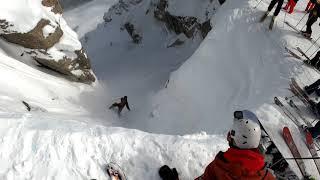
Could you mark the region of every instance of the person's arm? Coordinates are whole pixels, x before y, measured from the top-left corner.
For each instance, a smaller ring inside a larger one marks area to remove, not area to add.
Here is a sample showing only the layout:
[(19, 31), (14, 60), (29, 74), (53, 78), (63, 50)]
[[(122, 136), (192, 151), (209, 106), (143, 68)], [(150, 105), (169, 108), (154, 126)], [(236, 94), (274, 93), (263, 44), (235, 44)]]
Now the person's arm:
[(125, 103), (127, 104), (125, 104), (128, 110), (131, 111), (130, 107), (129, 106), (128, 102)]

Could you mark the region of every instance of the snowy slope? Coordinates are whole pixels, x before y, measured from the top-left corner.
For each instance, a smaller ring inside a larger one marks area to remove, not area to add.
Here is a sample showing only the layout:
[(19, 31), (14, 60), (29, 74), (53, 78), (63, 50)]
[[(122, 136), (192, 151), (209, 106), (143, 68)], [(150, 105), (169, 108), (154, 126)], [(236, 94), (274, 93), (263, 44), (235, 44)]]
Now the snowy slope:
[[(310, 156), (296, 127), (285, 117), (281, 114), (272, 102), (274, 96), (291, 96), (287, 89), (290, 76), (296, 76), (300, 83), (305, 85), (310, 83), (320, 76), (316, 71), (301, 65), (298, 60), (286, 56), (283, 44), (294, 47), (299, 44), (305, 51), (310, 46), (310, 42), (301, 38), (288, 27), (283, 26), (284, 13), (280, 14), (273, 32), (267, 31), (267, 23), (260, 24), (256, 21), (262, 14), (261, 10), (266, 9), (267, 4), (263, 3), (255, 10), (256, 1), (238, 0), (226, 2), (217, 12), (212, 21), (214, 28), (200, 45), (200, 39), (191, 40), (184, 46), (167, 50), (165, 47), (170, 38), (165, 28), (160, 30), (151, 25), (150, 31), (144, 31), (148, 36), (142, 45), (133, 45), (128, 37), (120, 33), (118, 28), (122, 21), (115, 20), (107, 29), (101, 28), (93, 29), (86, 45), (90, 48), (93, 64), (102, 83), (93, 87), (77, 83), (71, 83), (55, 75), (51, 75), (21, 63), (18, 58), (14, 59), (6, 55), (1, 46), (0, 81), (1, 88), (0, 117), (0, 179), (108, 179), (103, 168), (107, 162), (114, 161), (121, 165), (129, 179), (159, 179), (157, 172), (159, 165), (168, 164), (177, 168), (182, 179), (192, 179), (202, 173), (206, 165), (213, 159), (217, 152), (227, 148), (225, 133), (232, 121), (232, 112), (236, 109), (254, 109), (285, 157), (292, 157), (281, 137), (280, 131), (286, 124), (292, 128), (294, 137), (303, 156)], [(122, 118), (117, 118), (112, 111), (106, 111), (107, 105), (113, 102), (113, 97), (127, 95), (134, 112), (126, 112)], [(319, 175), (312, 161), (306, 161), (308, 172), (318, 179)], [(26, 112), (22, 99), (37, 107), (32, 112)], [(303, 14), (297, 14), (285, 17), (291, 22), (296, 23)], [(142, 19), (145, 24), (142, 28), (148, 29), (148, 25), (155, 24), (152, 18)], [(293, 161), (289, 161), (291, 167), (299, 174), (297, 166)], [(84, 33), (88, 32), (87, 26), (80, 25)], [(168, 77), (171, 76), (167, 88), (163, 88)], [(181, 136), (163, 134), (194, 134)], [(297, 9), (304, 9), (303, 5), (299, 3)], [(153, 34), (164, 34), (158, 38)], [(153, 132), (147, 133), (135, 129)], [(315, 52), (313, 47), (309, 53)]]

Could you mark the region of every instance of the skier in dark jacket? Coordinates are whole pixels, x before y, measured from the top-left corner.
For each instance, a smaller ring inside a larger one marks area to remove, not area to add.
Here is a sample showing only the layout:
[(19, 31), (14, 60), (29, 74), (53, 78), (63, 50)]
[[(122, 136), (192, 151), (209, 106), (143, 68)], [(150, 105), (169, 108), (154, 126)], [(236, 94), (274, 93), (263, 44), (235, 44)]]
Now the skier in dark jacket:
[(291, 14), (292, 14), (293, 11), (295, 7), (297, 2), (299, 1), (297, 0), (288, 0), (287, 4), (286, 5), (283, 9), (286, 11), (289, 9), (288, 13)]
[(127, 96), (125, 96), (121, 98), (120, 103), (114, 102), (116, 103), (114, 103), (108, 108), (111, 109), (112, 109), (116, 107), (118, 108), (118, 115), (120, 116), (121, 113), (124, 107), (126, 106), (126, 107), (130, 112), (130, 108), (127, 100)]
[(284, 0), (272, 0), (269, 5), (268, 8), (267, 12), (261, 17), (260, 22), (264, 21), (270, 12), (277, 3), (277, 6), (275, 10), (270, 24), (272, 24), (273, 26), (273, 24), (275, 20), (275, 19), (279, 13), (284, 2)]
[(304, 62), (313, 66), (317, 69), (320, 70), (320, 51), (317, 52), (317, 53), (310, 61), (306, 60)]
[(311, 134), (313, 139), (314, 138), (318, 138), (320, 135), (320, 121), (318, 121), (314, 127), (308, 127), (306, 128)]
[(312, 29), (311, 27), (317, 20), (319, 16), (320, 18), (320, 0), (311, 0), (314, 4), (315, 2), (315, 7), (310, 11), (308, 19), (306, 24), (307, 28), (306, 26), (306, 31), (302, 31), (303, 35), (308, 38), (310, 38), (312, 33)]

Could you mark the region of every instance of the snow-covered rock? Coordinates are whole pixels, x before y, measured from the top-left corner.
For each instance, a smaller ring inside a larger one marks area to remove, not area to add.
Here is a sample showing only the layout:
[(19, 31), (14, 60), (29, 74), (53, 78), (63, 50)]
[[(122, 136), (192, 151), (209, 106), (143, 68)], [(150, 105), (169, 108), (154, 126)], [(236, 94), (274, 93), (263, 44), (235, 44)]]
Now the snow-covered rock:
[(75, 33), (70, 29), (65, 21), (61, 16), (62, 10), (58, 0), (11, 0), (6, 2), (6, 5), (0, 7), (0, 36), (8, 42), (15, 44), (13, 48), (24, 51), (23, 55), (27, 56), (35, 60), (42, 65), (48, 68), (61, 73), (73, 80), (83, 82), (90, 83), (95, 81), (95, 77), (91, 69), (90, 62), (81, 45)]

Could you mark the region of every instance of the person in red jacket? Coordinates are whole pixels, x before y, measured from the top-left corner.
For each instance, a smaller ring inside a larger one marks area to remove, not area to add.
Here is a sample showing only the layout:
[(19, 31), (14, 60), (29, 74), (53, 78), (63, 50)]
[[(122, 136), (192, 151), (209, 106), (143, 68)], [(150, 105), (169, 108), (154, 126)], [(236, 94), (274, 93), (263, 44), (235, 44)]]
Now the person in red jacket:
[(292, 14), (293, 11), (295, 7), (298, 0), (288, 0), (287, 4), (286, 5), (283, 9), (286, 11), (289, 9), (288, 13), (291, 14)]
[(307, 12), (311, 10), (315, 7), (315, 3), (310, 0), (309, 1), (305, 9), (306, 13)]
[(258, 148), (261, 136), (261, 129), (259, 121), (256, 115), (250, 111), (245, 110), (243, 111), (235, 111), (233, 125), (231, 129), (228, 134), (227, 139), (229, 143), (229, 149), (225, 152), (219, 152), (216, 156), (213, 162), (212, 162), (207, 166), (203, 175), (194, 180), (273, 180), (276, 178), (265, 167), (264, 156), (259, 152)]

